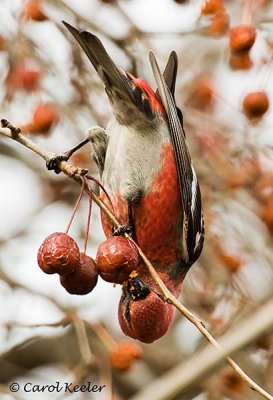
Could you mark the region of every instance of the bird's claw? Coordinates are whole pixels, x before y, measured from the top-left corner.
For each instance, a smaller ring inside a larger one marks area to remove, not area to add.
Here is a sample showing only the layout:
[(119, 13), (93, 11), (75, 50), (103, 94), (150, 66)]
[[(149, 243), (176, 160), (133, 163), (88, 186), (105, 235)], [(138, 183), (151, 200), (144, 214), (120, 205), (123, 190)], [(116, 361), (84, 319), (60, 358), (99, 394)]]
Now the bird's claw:
[(64, 153), (60, 154), (53, 157), (48, 161), (46, 162), (46, 166), (48, 170), (52, 170), (57, 174), (58, 174), (62, 171), (61, 170), (59, 167), (60, 162), (64, 161), (68, 161), (68, 160), (70, 157), (69, 151)]
[(120, 236), (126, 233), (127, 233), (131, 236), (133, 233), (133, 229), (132, 225), (127, 222), (127, 223), (124, 224), (120, 226), (120, 227), (113, 230), (113, 235), (116, 236)]

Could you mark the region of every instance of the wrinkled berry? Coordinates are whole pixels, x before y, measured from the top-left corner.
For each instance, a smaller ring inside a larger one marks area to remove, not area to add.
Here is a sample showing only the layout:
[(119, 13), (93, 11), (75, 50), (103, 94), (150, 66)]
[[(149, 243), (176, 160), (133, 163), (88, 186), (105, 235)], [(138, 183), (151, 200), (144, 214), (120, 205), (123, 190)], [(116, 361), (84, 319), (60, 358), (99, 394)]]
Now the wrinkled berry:
[(89, 293), (93, 290), (97, 283), (98, 277), (98, 273), (97, 266), (94, 260), (90, 257), (83, 253), (80, 253), (80, 261), (78, 265), (72, 274), (60, 276), (61, 285), (65, 288), (68, 293), (78, 295), (84, 295)]
[(47, 237), (43, 242), (38, 251), (37, 261), (39, 266), (45, 273), (50, 274), (59, 273), (60, 275), (64, 275), (72, 273), (79, 264), (80, 260), (80, 252), (78, 247), (75, 241), (68, 235), (64, 233), (60, 232), (55, 232)]
[(106, 281), (116, 283), (122, 283), (129, 278), (130, 273), (137, 268), (139, 260), (137, 248), (135, 246), (130, 240), (124, 237), (120, 236), (115, 236), (105, 241), (99, 246), (96, 259), (96, 262), (98, 266), (100, 276)]

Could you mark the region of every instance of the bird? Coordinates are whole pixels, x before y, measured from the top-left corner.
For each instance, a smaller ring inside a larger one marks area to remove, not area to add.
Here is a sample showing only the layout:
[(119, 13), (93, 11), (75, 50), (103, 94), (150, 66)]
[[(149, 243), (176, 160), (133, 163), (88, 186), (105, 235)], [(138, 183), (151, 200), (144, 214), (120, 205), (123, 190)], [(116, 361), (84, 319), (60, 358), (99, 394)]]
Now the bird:
[[(106, 237), (129, 233), (152, 263), (155, 269), (168, 281), (180, 285), (190, 267), (199, 257), (203, 248), (205, 232), (200, 189), (198, 179), (192, 163), (183, 125), (183, 115), (175, 100), (175, 90), (178, 66), (178, 58), (175, 50), (170, 53), (164, 72), (161, 73), (154, 54), (150, 51), (150, 62), (157, 87), (155, 92), (146, 81), (118, 68), (97, 36), (87, 31), (80, 31), (63, 20), (64, 25), (76, 40), (92, 64), (103, 84), (112, 109), (112, 116), (106, 128), (95, 126), (89, 129), (87, 141), (91, 143), (91, 154), (98, 168), (102, 184), (110, 199), (101, 191), (100, 196), (112, 210), (121, 224), (121, 228), (115, 229), (104, 214), (101, 214), (102, 224)], [(143, 296), (134, 293), (134, 298), (130, 297), (131, 289), (123, 294), (122, 306), (127, 305), (122, 312), (127, 317), (133, 302), (144, 301), (148, 291), (142, 290)], [(144, 287), (140, 279), (138, 286)]]
[[(125, 231), (132, 232), (135, 240), (155, 265), (175, 262), (185, 271), (197, 260), (202, 250), (204, 239), (204, 224), (199, 183), (191, 161), (190, 154), (187, 146), (181, 110), (176, 106), (174, 95), (178, 64), (177, 54), (172, 50), (162, 77), (155, 56), (150, 52), (150, 60), (158, 88), (157, 91), (153, 91), (146, 81), (118, 68), (110, 57), (99, 38), (88, 31), (80, 31), (64, 21), (65, 26), (75, 38), (93, 65), (103, 83), (113, 111), (113, 116), (106, 128), (94, 127), (89, 129), (89, 139), (92, 148), (91, 152), (100, 173), (102, 184), (110, 196), (114, 211), (122, 224), (121, 234)], [(102, 214), (103, 229), (108, 237), (113, 234), (112, 226)], [(102, 192), (102, 197), (107, 201)]]

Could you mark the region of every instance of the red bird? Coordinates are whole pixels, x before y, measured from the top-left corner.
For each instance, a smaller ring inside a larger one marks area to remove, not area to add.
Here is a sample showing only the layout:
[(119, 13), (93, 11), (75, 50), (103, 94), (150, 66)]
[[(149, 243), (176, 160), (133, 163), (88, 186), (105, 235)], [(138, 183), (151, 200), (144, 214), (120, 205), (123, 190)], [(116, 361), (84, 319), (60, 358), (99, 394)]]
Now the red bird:
[[(103, 185), (111, 199), (116, 216), (124, 226), (114, 234), (130, 233), (160, 274), (163, 280), (173, 283), (174, 281), (179, 286), (189, 268), (198, 258), (202, 250), (204, 239), (204, 226), (199, 185), (187, 147), (181, 111), (176, 107), (174, 96), (177, 68), (177, 54), (173, 51), (170, 55), (163, 76), (160, 72), (154, 55), (150, 52), (150, 60), (158, 88), (157, 93), (143, 80), (123, 71), (116, 66), (97, 37), (86, 31), (79, 31), (64, 21), (64, 24), (80, 45), (93, 65), (103, 83), (112, 107), (113, 116), (105, 130), (99, 127), (89, 129), (89, 138), (92, 148), (92, 155), (98, 167)], [(145, 302), (148, 293), (130, 296), (131, 291), (125, 288), (120, 308), (121, 319), (130, 319), (130, 310), (136, 300)], [(102, 212), (102, 223), (107, 238), (114, 233), (111, 225)], [(101, 192), (101, 196), (107, 202), (105, 195)]]

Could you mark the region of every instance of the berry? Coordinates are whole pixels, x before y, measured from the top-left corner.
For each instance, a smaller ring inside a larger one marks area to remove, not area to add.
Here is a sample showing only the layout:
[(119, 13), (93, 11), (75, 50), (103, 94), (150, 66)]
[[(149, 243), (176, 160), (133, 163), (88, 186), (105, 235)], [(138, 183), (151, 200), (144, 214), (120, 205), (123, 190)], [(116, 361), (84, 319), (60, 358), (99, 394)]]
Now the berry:
[(136, 344), (128, 342), (122, 342), (124, 343), (120, 343), (111, 351), (109, 356), (111, 365), (116, 369), (120, 371), (125, 371), (129, 369), (132, 365), (134, 361), (141, 358), (143, 354), (143, 352), (141, 348)]
[(238, 26), (231, 28), (229, 32), (229, 42), (230, 48), (232, 53), (248, 52), (252, 47), (255, 41), (256, 35), (256, 30), (254, 26), (250, 25), (238, 25)]
[(144, 299), (136, 300), (131, 300), (129, 304), (125, 299), (124, 294), (121, 298), (119, 306), (119, 320), (120, 326), (124, 334), (141, 341), (145, 343), (151, 343), (160, 338), (166, 333), (173, 319), (175, 309), (171, 304), (165, 303), (155, 292), (150, 292)]
[(223, 10), (223, 1), (221, 0), (205, 0), (204, 4), (201, 10), (201, 14), (205, 15), (208, 14), (213, 14), (221, 10)]
[(41, 104), (38, 104), (33, 114), (33, 121), (25, 127), (31, 133), (48, 133), (48, 132), (55, 123), (59, 121), (59, 117), (54, 106), (50, 104), (43, 103), (39, 103)]
[(248, 52), (244, 52), (240, 53), (232, 53), (230, 57), (229, 64), (231, 69), (235, 71), (238, 70), (247, 70), (251, 68), (253, 64), (249, 54)]
[(252, 119), (256, 119), (260, 118), (265, 114), (269, 107), (269, 101), (268, 97), (266, 93), (261, 91), (262, 92), (254, 92), (250, 93), (244, 98), (243, 103), (243, 111), (247, 118), (251, 120)]
[(214, 89), (210, 77), (206, 75), (199, 75), (195, 80), (191, 89), (190, 95), (187, 100), (187, 105), (193, 108), (203, 111), (211, 111), (215, 103), (214, 98)]
[(220, 37), (224, 35), (228, 32), (229, 26), (229, 20), (230, 22), (229, 14), (223, 10), (221, 10), (216, 12), (212, 19), (211, 23), (208, 29), (209, 34), (214, 37), (216, 38)]
[(234, 273), (238, 271), (241, 267), (243, 264), (243, 260), (241, 256), (239, 254), (231, 253), (221, 248), (219, 249), (218, 250), (218, 256), (220, 260), (226, 268), (228, 270), (232, 273)]
[(71, 237), (64, 233), (60, 232), (55, 232), (47, 237), (43, 242), (38, 251), (37, 261), (39, 266), (45, 273), (50, 274), (58, 273), (62, 275), (70, 274), (78, 267), (80, 260), (80, 254), (79, 249), (75, 241)]
[(10, 71), (7, 82), (9, 87), (9, 88), (13, 90), (24, 89), (27, 91), (33, 91), (39, 88), (40, 73), (39, 71), (28, 67), (22, 63), (17, 65)]
[(41, 8), (40, 0), (29, 0), (25, 7), (24, 14), (27, 19), (29, 19), (37, 21), (43, 21), (47, 19), (47, 18), (44, 14)]
[(84, 295), (89, 293), (93, 290), (97, 283), (98, 277), (98, 270), (95, 261), (84, 253), (80, 253), (80, 261), (76, 268), (72, 273), (68, 275), (64, 275), (60, 276), (61, 285), (65, 288), (68, 293), (78, 295)]
[[(173, 319), (175, 311), (175, 307), (171, 304), (164, 302), (158, 294), (158, 289), (157, 285), (150, 276), (142, 275), (128, 281), (123, 288), (123, 293), (120, 300), (118, 315), (120, 326), (124, 334), (145, 343), (151, 343), (160, 338), (166, 333)], [(165, 273), (159, 273), (159, 275), (168, 288), (177, 296), (180, 294), (182, 285), (181, 278), (177, 284), (172, 281)], [(137, 279), (138, 284), (135, 283)]]
[(138, 253), (137, 249), (133, 243), (128, 239), (124, 237), (120, 236), (114, 236), (105, 241), (99, 246), (97, 254), (96, 260), (98, 267), (100, 276), (106, 281), (116, 283), (122, 283), (128, 279), (131, 272), (137, 268), (139, 261)]

